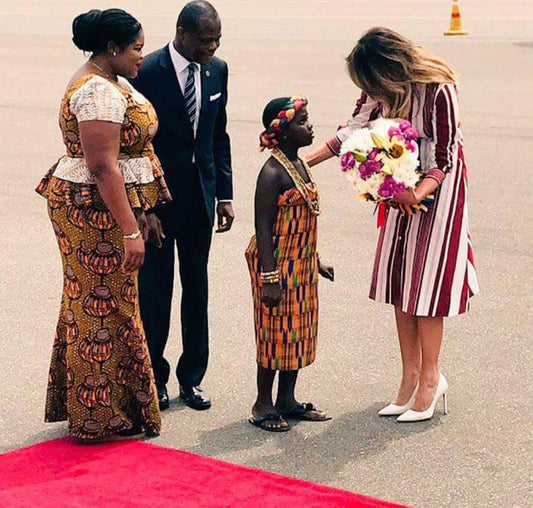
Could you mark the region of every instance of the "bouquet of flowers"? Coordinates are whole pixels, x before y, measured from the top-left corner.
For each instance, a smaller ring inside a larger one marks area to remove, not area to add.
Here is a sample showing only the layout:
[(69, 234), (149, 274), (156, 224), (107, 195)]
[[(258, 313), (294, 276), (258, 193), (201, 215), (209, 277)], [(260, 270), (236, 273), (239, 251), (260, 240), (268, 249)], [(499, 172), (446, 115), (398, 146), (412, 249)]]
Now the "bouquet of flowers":
[(398, 196), (407, 188), (416, 186), (420, 178), (417, 141), (418, 131), (406, 120), (399, 121), (387, 119), (378, 119), (371, 127), (358, 129), (341, 145), (341, 168), (347, 178), (354, 186), (357, 194), (361, 199), (378, 203), (388, 201)]

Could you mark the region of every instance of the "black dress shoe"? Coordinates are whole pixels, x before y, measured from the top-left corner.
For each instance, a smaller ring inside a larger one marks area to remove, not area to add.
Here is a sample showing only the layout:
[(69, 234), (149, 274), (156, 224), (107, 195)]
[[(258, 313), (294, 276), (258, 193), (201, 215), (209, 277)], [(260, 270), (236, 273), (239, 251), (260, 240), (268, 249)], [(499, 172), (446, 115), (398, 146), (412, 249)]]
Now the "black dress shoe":
[(169, 408), (169, 398), (168, 393), (166, 387), (161, 387), (163, 388), (157, 388), (157, 392), (159, 404), (159, 408), (161, 412)]
[(185, 404), (193, 409), (198, 410), (205, 410), (211, 408), (211, 400), (207, 395), (199, 386), (193, 387), (188, 388), (180, 386), (180, 397), (184, 400)]

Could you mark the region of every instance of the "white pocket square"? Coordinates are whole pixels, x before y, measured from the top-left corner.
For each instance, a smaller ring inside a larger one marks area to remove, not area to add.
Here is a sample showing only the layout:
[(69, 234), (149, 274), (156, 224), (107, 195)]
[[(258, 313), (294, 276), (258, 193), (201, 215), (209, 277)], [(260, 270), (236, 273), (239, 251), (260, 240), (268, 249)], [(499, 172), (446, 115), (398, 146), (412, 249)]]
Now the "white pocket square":
[(210, 102), (217, 100), (221, 96), (221, 92), (215, 94), (210, 96), (209, 101), (210, 99)]

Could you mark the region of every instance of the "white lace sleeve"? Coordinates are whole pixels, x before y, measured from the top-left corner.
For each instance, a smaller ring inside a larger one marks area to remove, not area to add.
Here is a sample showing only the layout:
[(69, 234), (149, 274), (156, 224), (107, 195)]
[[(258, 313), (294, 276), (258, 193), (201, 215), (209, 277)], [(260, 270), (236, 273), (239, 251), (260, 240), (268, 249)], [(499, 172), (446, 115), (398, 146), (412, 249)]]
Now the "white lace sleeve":
[(70, 103), (71, 110), (75, 115), (79, 122), (94, 120), (108, 121), (122, 124), (127, 107), (127, 100), (118, 89), (105, 79), (99, 76), (95, 76), (90, 79), (71, 96)]

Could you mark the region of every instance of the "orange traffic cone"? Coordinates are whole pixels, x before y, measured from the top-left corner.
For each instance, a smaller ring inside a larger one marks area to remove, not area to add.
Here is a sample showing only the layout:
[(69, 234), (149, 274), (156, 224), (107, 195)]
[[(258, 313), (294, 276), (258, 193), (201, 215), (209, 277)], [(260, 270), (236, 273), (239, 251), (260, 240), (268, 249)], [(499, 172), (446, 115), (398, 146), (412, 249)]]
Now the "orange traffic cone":
[(453, 3), (450, 23), (450, 27), (448, 31), (444, 32), (444, 35), (466, 35), (467, 31), (462, 28), (461, 17), (458, 2), (458, 0), (453, 0)]

